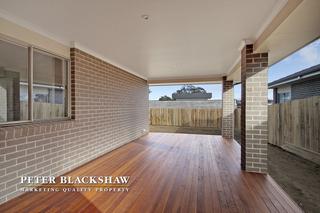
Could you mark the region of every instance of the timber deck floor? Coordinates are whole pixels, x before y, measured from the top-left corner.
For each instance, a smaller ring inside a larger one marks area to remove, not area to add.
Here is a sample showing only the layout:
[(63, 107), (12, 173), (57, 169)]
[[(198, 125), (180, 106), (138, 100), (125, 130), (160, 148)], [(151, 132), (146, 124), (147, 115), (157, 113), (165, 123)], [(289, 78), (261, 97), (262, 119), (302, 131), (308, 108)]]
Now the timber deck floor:
[(149, 133), (149, 134), (100, 157), (64, 175), (73, 176), (117, 176), (126, 175), (130, 176), (129, 185), (129, 192), (71, 192), (67, 193), (61, 192), (32, 192), (26, 193), (5, 203), (0, 206), (0, 212), (140, 212), (179, 212), (183, 213), (190, 212), (271, 212), (301, 212), (300, 208), (295, 204), (273, 180), (269, 175), (265, 175), (245, 172), (240, 169), (240, 147), (237, 142), (225, 140), (220, 136), (162, 133)]

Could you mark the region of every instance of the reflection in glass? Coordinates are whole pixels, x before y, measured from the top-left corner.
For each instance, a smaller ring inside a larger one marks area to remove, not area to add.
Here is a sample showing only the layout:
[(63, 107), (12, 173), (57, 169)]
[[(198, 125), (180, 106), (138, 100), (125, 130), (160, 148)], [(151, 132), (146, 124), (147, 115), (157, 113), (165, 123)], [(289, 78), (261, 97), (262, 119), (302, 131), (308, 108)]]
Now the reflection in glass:
[(0, 123), (14, 121), (19, 121), (28, 120), (28, 49), (11, 43), (0, 40)]
[(67, 61), (63, 59), (53, 56), (52, 55), (38, 50), (34, 50), (33, 58), (34, 62), (33, 67), (33, 114), (34, 120), (43, 120), (59, 118), (67, 116), (66, 104), (67, 96), (66, 88), (67, 82)]

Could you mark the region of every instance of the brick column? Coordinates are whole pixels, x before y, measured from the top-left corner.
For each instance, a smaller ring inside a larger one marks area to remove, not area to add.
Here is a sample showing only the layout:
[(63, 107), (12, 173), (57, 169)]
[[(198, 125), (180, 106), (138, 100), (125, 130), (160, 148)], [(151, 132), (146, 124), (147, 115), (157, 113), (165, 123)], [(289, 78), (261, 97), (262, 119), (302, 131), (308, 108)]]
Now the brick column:
[(228, 139), (233, 139), (234, 135), (234, 100), (233, 85), (233, 81), (227, 81), (227, 77), (223, 77), (223, 83), (222, 81), (223, 86), (222, 105), (223, 108), (222, 113), (222, 137)]
[(268, 137), (267, 114), (267, 94), (268, 92), (267, 83), (268, 53), (253, 53), (253, 45), (246, 45), (241, 52), (241, 83), (242, 81), (241, 100), (241, 168), (247, 171), (252, 172), (267, 173), (267, 147)]

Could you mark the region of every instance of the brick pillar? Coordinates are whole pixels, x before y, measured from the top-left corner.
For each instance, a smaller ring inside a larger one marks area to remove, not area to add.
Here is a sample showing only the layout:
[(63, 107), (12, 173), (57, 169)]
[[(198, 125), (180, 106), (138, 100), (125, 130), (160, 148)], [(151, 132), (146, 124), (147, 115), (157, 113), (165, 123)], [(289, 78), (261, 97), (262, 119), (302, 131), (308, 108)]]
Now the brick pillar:
[(241, 80), (242, 84), (241, 97), (242, 95), (241, 104), (241, 168), (247, 171), (252, 172), (267, 173), (267, 147), (268, 137), (267, 114), (268, 107), (267, 98), (268, 89), (267, 86), (268, 53), (253, 53), (253, 45), (246, 45), (241, 52)]
[(223, 86), (222, 105), (223, 109), (222, 116), (222, 137), (228, 139), (233, 139), (234, 135), (234, 100), (233, 85), (233, 81), (227, 81), (227, 77), (223, 77)]

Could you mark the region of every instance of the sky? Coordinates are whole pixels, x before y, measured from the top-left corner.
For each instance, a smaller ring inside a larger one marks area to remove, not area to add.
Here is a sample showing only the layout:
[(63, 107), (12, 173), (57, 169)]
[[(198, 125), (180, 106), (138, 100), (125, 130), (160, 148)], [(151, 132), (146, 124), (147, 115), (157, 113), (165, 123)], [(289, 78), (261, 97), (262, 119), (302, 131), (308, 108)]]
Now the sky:
[[(292, 54), (275, 64), (269, 67), (268, 76), (268, 83), (294, 73), (315, 65), (320, 64), (320, 39), (317, 40), (309, 44)], [(162, 96), (166, 95), (170, 97), (176, 90), (180, 89), (182, 85), (174, 85), (169, 86), (150, 86), (151, 93), (149, 95), (149, 100), (158, 100)], [(212, 99), (222, 99), (222, 84), (193, 84), (202, 87), (208, 92), (212, 92)], [(236, 99), (240, 99), (241, 93), (240, 85), (236, 85), (234, 88), (234, 95)], [(273, 98), (272, 91), (273, 90), (269, 90), (268, 94), (268, 98), (271, 99)]]

